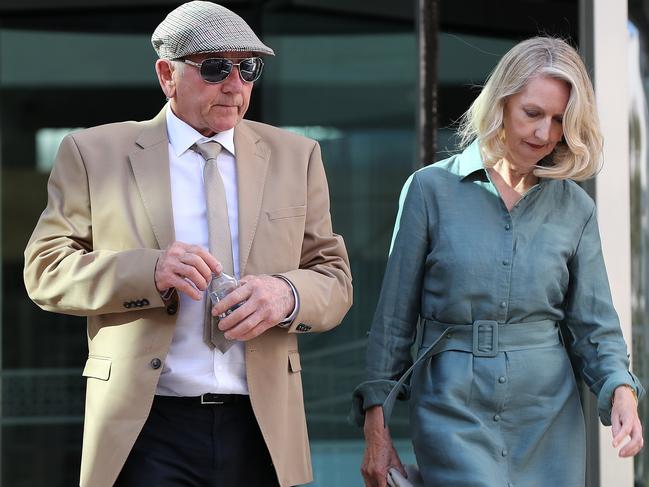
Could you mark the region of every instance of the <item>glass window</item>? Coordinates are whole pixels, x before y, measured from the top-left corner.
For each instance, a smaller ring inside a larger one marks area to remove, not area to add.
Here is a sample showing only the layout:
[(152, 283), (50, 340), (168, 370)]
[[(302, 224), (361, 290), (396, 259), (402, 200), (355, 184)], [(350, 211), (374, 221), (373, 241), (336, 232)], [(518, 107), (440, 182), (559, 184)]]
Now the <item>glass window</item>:
[[(302, 337), (305, 397), (313, 448), (317, 485), (357, 486), (360, 482), (359, 467), (363, 449), (360, 431), (346, 423), (352, 390), (362, 377), (365, 337), (378, 295), (401, 186), (416, 164), (415, 135), (417, 56), (413, 22), (379, 21), (358, 16), (336, 25), (337, 32), (319, 14), (267, 14), (262, 25), (270, 31), (263, 39), (280, 54), (268, 61), (264, 76), (255, 91), (249, 116), (320, 140), (328, 174), (335, 230), (346, 238), (356, 285), (355, 306), (341, 327), (327, 334)], [(85, 385), (80, 373), (87, 355), (84, 319), (42, 311), (28, 299), (22, 284), (23, 249), (45, 204), (47, 179), (58, 141), (71, 130), (120, 120), (152, 118), (164, 103), (153, 69), (155, 55), (149, 44), (149, 34), (111, 34), (110, 23), (120, 24), (121, 14), (115, 13), (98, 32), (85, 32), (72, 21), (67, 31), (0, 29), (0, 166), (2, 226), (2, 479), (5, 485), (35, 485), (66, 486), (78, 483)], [(411, 462), (404, 411), (394, 419), (400, 448)], [(294, 26), (298, 16), (303, 29), (279, 35), (287, 21)], [(29, 455), (30, 463), (20, 461)]]
[(85, 387), (81, 372), (87, 353), (84, 318), (44, 312), (29, 300), (22, 284), (23, 250), (37, 219), (47, 203), (46, 186), (52, 162), (61, 138), (75, 127), (90, 126), (123, 119), (150, 118), (164, 102), (153, 69), (155, 54), (150, 46), (148, 36), (0, 29), (0, 160), (2, 287), (2, 418), (2, 484), (16, 486), (48, 485), (52, 487), (78, 485)]
[[(401, 187), (410, 173), (418, 167), (416, 134), (418, 61), (414, 16), (416, 2), (385, 2), (371, 3), (323, 0), (301, 0), (277, 7), (277, 2), (259, 2), (259, 12), (239, 1), (240, 12), (279, 55), (266, 60), (264, 74), (254, 92), (249, 117), (306, 135), (320, 141), (329, 182), (334, 230), (344, 236), (351, 260), (355, 291), (354, 306), (341, 326), (323, 335), (301, 335), (304, 393), (312, 445), (315, 486), (355, 487), (362, 484), (359, 469), (363, 452), (362, 431), (347, 424), (352, 389), (363, 379), (366, 337), (379, 293)], [(85, 386), (80, 374), (87, 354), (84, 319), (44, 312), (29, 300), (22, 285), (23, 249), (46, 202), (46, 185), (54, 147), (67, 131), (116, 121), (150, 119), (165, 103), (153, 70), (155, 55), (148, 38), (168, 8), (137, 8), (130, 11), (122, 8), (108, 9), (102, 14), (60, 10), (47, 19), (39, 15), (21, 17), (21, 29), (8, 28), (7, 19), (0, 19), (0, 158), (2, 290), (1, 301), (2, 485), (63, 487), (78, 484)], [(444, 33), (440, 34), (438, 159), (454, 151), (453, 124), (468, 106), (490, 70), (514, 39)], [(394, 413), (392, 430), (403, 461), (413, 462), (405, 407), (401, 404)]]
[[(351, 391), (363, 378), (366, 339), (380, 287), (401, 187), (416, 165), (417, 52), (414, 25), (397, 23), (386, 28), (382, 24), (360, 18), (342, 32), (318, 29), (318, 15), (301, 15), (299, 23), (315, 26), (310, 33), (275, 34), (288, 19), (281, 15), (268, 14), (263, 23), (272, 33), (263, 37), (278, 55), (268, 60), (261, 89), (263, 121), (305, 134), (319, 141), (328, 177), (334, 231), (344, 236), (351, 263), (355, 290), (354, 305), (341, 326), (325, 334), (300, 337), (304, 394), (313, 455), (315, 486), (355, 486), (363, 484), (359, 471), (363, 452), (362, 431), (350, 425), (347, 420), (351, 404)], [(414, 462), (408, 442), (405, 416), (402, 411), (393, 422), (397, 438), (402, 438), (399, 447), (409, 461)]]

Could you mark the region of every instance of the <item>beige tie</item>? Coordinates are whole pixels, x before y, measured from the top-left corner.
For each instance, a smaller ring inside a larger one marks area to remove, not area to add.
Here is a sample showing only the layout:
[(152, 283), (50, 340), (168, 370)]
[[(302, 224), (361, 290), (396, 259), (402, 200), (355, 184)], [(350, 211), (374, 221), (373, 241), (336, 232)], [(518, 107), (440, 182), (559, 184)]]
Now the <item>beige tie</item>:
[[(195, 145), (191, 147), (205, 159), (205, 164), (203, 173), (206, 198), (209, 246), (209, 251), (221, 262), (224, 272), (230, 275), (234, 275), (231, 239), (225, 191), (223, 183), (217, 164), (217, 159), (222, 147), (218, 142), (211, 141)], [(204, 341), (211, 347), (215, 347), (224, 353), (228, 350), (233, 343), (225, 338), (224, 334), (218, 327), (219, 318), (211, 316), (211, 299), (206, 295), (206, 313), (204, 327)]]

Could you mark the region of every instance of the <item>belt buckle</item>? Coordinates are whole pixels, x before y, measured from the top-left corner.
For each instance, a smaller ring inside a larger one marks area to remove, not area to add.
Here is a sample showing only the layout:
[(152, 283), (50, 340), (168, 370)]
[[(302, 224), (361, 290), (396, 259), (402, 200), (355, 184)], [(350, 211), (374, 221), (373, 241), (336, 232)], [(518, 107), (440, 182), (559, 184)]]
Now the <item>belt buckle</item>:
[(203, 394), (200, 396), (201, 400), (201, 405), (220, 405), (224, 404), (224, 401), (218, 401), (206, 399), (206, 396), (212, 395), (214, 394), (209, 394), (205, 393), (207, 394)]
[[(499, 326), (497, 321), (489, 320), (476, 320), (473, 324), (473, 333), (472, 352), (474, 356), (483, 357), (496, 357), (499, 352)], [(491, 341), (489, 350), (484, 350), (484, 347), (480, 347), (479, 336), (481, 328), (491, 329)]]

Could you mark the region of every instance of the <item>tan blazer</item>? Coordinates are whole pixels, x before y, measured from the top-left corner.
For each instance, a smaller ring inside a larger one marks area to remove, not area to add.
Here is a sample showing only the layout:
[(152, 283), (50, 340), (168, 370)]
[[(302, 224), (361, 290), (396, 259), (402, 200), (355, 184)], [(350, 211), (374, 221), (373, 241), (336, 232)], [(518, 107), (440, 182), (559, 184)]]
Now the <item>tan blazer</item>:
[[(178, 302), (163, 303), (155, 287), (153, 276), (156, 260), (174, 239), (166, 124), (164, 110), (153, 121), (125, 122), (92, 128), (70, 135), (62, 142), (48, 185), (48, 205), (40, 218), (25, 251), (24, 279), (29, 295), (44, 310), (88, 316), (89, 355), (83, 375), (88, 378), (80, 486), (85, 487), (112, 487), (149, 413), (157, 382), (174, 333)], [(246, 343), (247, 378), (252, 406), (282, 487), (301, 484), (313, 480), (304, 412), (296, 332), (322, 332), (339, 324), (352, 303), (351, 275), (343, 239), (332, 233), (329, 209), (328, 188), (317, 142), (264, 124), (242, 121), (236, 126), (234, 136), (238, 182), (241, 274), (282, 273), (294, 283), (301, 300), (300, 312), (289, 330), (274, 328)]]

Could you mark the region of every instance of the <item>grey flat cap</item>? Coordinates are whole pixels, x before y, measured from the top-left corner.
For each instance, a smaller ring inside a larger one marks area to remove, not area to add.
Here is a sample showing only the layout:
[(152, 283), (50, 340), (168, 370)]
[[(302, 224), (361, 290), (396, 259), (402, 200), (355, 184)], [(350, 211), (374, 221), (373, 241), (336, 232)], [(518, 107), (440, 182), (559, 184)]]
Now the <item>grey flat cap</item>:
[(152, 36), (151, 41), (159, 57), (163, 59), (177, 59), (193, 54), (206, 52), (247, 51), (259, 54), (274, 55), (274, 51), (262, 43), (246, 22), (238, 15), (226, 8), (208, 1), (191, 1), (180, 6), (168, 14), (155, 30)]

